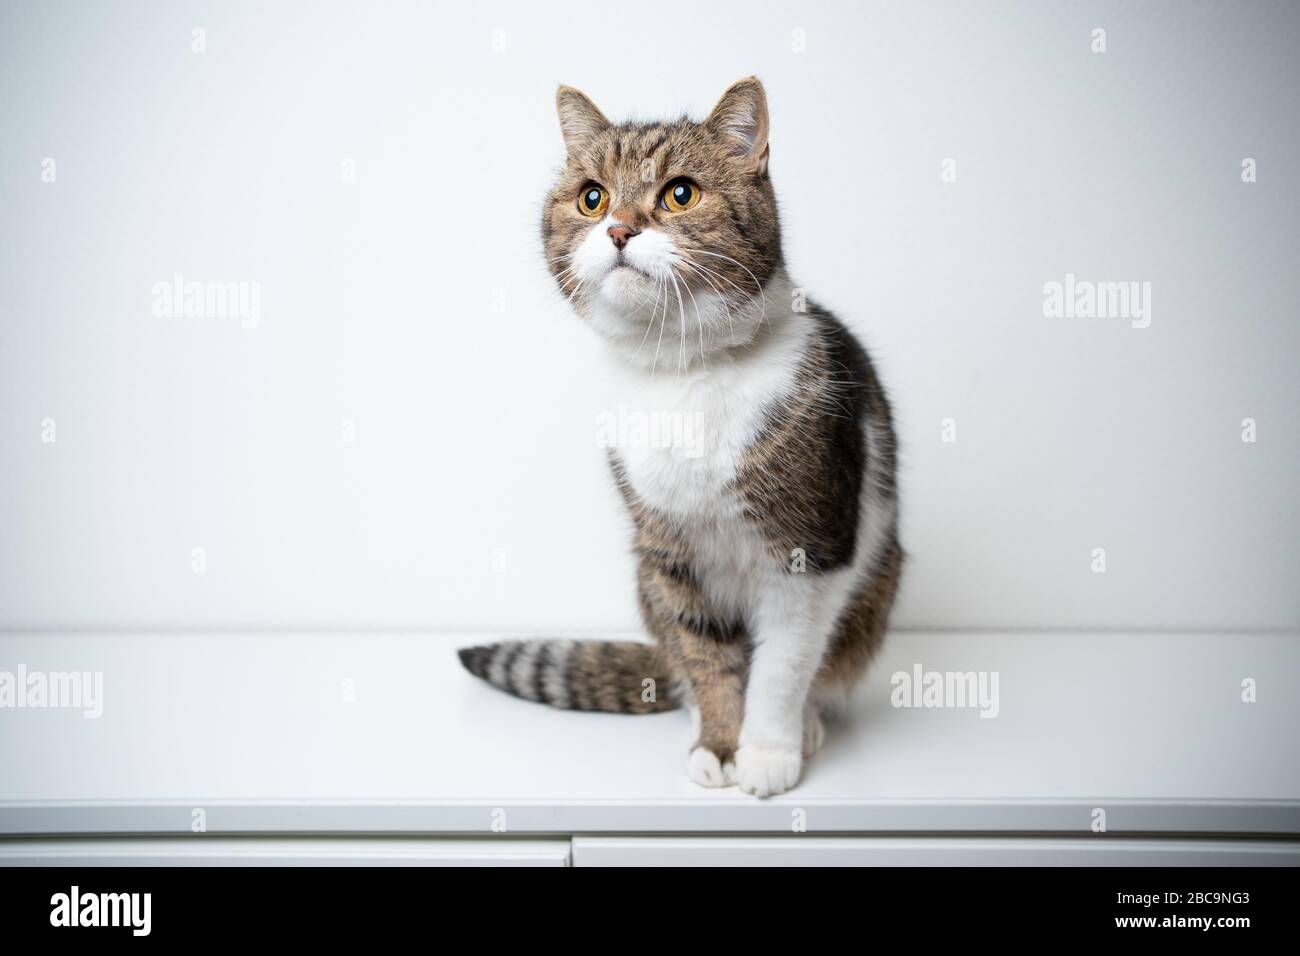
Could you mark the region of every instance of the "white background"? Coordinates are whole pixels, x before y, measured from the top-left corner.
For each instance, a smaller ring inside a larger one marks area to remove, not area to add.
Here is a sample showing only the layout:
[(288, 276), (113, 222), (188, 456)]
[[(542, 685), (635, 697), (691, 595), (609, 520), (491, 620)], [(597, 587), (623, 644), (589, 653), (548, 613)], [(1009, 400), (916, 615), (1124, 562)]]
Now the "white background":
[[(1300, 13), (1288, 3), (1000, 4), (663, 3), (649, 4), (476, 4), (6, 3), (0, 11), (0, 627), (394, 627), (579, 631), (636, 626), (628, 530), (596, 443), (595, 339), (565, 307), (543, 268), (537, 232), (542, 196), (563, 154), (552, 105), (558, 82), (580, 86), (612, 117), (704, 114), (731, 81), (754, 72), (766, 83), (772, 114), (772, 164), (792, 274), (865, 339), (893, 396), (901, 442), (907, 572), (897, 623), (914, 627), (1296, 627), (1300, 620), (1297, 506), (1300, 309), (1295, 295), (1300, 151)], [(1042, 287), (1070, 271), (1085, 279), (1152, 283), (1152, 323), (1043, 317)], [(260, 282), (262, 323), (154, 317), (151, 287), (179, 272), (191, 279)], [(355, 420), (357, 444), (340, 444), (341, 418)], [(1092, 28), (1107, 29), (1107, 53), (1090, 52)], [(1258, 183), (1241, 182), (1242, 158), (1257, 159)], [(207, 573), (191, 573), (192, 548), (207, 550)], [(956, 419), (958, 441), (940, 442), (941, 419)], [(1240, 441), (1244, 417), (1258, 422), (1258, 443)], [(1107, 549), (1107, 573), (1089, 570), (1095, 547)], [(956, 159), (957, 183), (941, 183), (940, 163)], [(56, 159), (57, 182), (41, 182), (42, 159)], [(40, 441), (44, 418), (57, 421), (57, 443)], [(192, 52), (192, 29), (206, 29), (207, 52)], [(807, 52), (792, 51), (793, 30), (806, 30)]]

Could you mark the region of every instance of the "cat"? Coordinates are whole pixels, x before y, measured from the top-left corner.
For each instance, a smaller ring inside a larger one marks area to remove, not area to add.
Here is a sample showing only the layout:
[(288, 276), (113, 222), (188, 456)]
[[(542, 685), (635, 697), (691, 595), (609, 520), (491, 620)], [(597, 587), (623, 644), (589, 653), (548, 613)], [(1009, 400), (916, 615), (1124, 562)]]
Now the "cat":
[(768, 110), (763, 86), (753, 76), (732, 84), (704, 122), (611, 123), (581, 91), (561, 86), (556, 101), (567, 160), (543, 209), (541, 233), (549, 270), (578, 316), (600, 336), (628, 409), (693, 417), (701, 441), (693, 453), (639, 442), (609, 449), (609, 468), (633, 521), (640, 611), (654, 642), (510, 641), (458, 651), (468, 671), (517, 696), (567, 709), (649, 713), (687, 706), (698, 730), (687, 760), (688, 779), (706, 787), (737, 786), (759, 798), (782, 793), (798, 783), (805, 760), (823, 744), (826, 715), (840, 707), (882, 643), (905, 556), (899, 542), (894, 435), (889, 402), (865, 350), (835, 316), (805, 299), (784, 268), (776, 200), (769, 175)]

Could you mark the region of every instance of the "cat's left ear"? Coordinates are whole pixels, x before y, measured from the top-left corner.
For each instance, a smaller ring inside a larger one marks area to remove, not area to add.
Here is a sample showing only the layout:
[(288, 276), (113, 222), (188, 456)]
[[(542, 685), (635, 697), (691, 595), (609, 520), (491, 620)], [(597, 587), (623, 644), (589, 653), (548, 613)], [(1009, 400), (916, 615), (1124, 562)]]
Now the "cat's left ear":
[(556, 103), (562, 133), (567, 149), (571, 152), (580, 144), (610, 125), (607, 119), (590, 99), (576, 88), (562, 86), (557, 90)]
[(766, 172), (769, 157), (767, 104), (764, 89), (757, 78), (751, 76), (735, 83), (726, 91), (705, 122), (705, 126), (725, 136), (731, 143), (734, 153), (752, 163), (755, 172), (761, 175)]

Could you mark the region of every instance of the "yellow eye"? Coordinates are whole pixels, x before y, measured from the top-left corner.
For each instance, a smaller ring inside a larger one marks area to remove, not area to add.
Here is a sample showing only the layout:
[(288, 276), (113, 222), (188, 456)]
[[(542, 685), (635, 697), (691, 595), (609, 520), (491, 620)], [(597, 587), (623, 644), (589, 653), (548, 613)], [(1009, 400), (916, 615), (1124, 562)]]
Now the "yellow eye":
[(669, 183), (660, 199), (660, 208), (671, 213), (684, 212), (694, 207), (698, 202), (701, 196), (701, 190), (697, 185), (687, 178), (678, 178)]
[(577, 206), (580, 212), (585, 216), (594, 218), (602, 215), (608, 204), (609, 200), (608, 192), (596, 184), (587, 184), (578, 196)]

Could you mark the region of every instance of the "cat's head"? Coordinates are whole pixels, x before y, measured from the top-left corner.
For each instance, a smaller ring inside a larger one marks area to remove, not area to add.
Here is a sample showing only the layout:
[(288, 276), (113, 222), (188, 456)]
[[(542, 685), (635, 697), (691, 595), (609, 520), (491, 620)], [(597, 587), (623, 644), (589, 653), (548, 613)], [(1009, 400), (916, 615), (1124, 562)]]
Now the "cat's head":
[(572, 306), (601, 334), (649, 366), (653, 351), (659, 368), (682, 365), (706, 353), (750, 341), (763, 320), (764, 288), (782, 266), (777, 206), (768, 174), (768, 118), (765, 94), (758, 80), (751, 77), (731, 85), (706, 120), (612, 124), (583, 93), (565, 86), (557, 92), (557, 108), (567, 153), (565, 165), (544, 207), (542, 233), (549, 268)]

